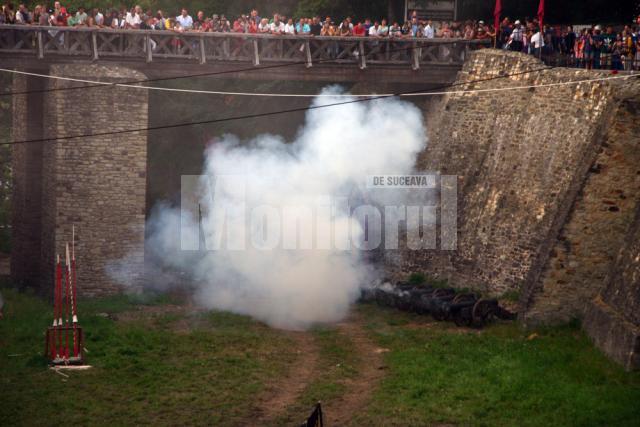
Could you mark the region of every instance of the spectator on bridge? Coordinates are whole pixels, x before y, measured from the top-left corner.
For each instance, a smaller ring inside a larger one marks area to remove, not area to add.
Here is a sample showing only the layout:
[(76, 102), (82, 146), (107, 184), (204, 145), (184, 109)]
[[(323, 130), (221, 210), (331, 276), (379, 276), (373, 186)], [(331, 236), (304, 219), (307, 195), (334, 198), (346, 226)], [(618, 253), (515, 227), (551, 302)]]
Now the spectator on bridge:
[(31, 20), (32, 18), (25, 4), (19, 4), (19, 6), (18, 10), (15, 14), (15, 24), (31, 24)]
[(398, 22), (399, 21), (394, 21), (389, 30), (389, 37), (393, 39), (403, 38), (402, 31), (402, 30)]
[(310, 25), (310, 35), (316, 36), (320, 36), (322, 26), (320, 22), (320, 18), (316, 16), (312, 19), (312, 23)]
[(432, 20), (427, 20), (423, 30), (423, 36), (428, 39), (432, 39), (435, 38), (435, 31)]
[(343, 37), (348, 37), (353, 35), (353, 32), (349, 22), (345, 19), (342, 23), (338, 29), (338, 36)]
[(522, 52), (523, 50), (525, 33), (520, 21), (516, 20), (514, 24), (514, 28), (511, 32), (509, 39), (509, 47), (511, 51)]
[(250, 19), (255, 22), (256, 27), (260, 24), (261, 20), (260, 15), (259, 17), (258, 10), (256, 9), (252, 9), (250, 13)]
[(225, 16), (226, 15), (221, 15), (220, 18), (219, 28), (218, 31), (223, 33), (227, 32), (231, 32), (231, 24)]
[(280, 20), (280, 16), (278, 14), (274, 14), (274, 19), (270, 26), (270, 30), (271, 34), (278, 35), (284, 34), (285, 26), (285, 24)]
[(635, 64), (634, 69), (639, 70), (640, 70), (640, 22), (636, 30), (634, 39), (634, 43), (633, 52), (635, 52), (635, 58), (634, 60)]
[(635, 53), (634, 50), (634, 36), (633, 32), (629, 26), (625, 26), (625, 27), (620, 35), (620, 38), (622, 42), (623, 58), (622, 56), (624, 70), (629, 71), (633, 69), (633, 62)]
[(36, 24), (42, 26), (49, 26), (49, 17), (50, 15), (44, 7), (45, 6), (41, 6), (41, 8), (39, 12)]
[(564, 45), (566, 54), (571, 55), (575, 55), (575, 48), (577, 37), (574, 31), (572, 26), (567, 26), (564, 36)]
[(416, 16), (412, 16), (411, 20), (409, 26), (410, 24), (411, 35), (414, 37), (418, 37), (418, 32), (420, 24)]
[(284, 34), (289, 35), (295, 35), (296, 33), (296, 26), (298, 25), (294, 24), (292, 17), (291, 19), (290, 17), (285, 25), (284, 32)]
[(91, 14), (94, 20), (95, 25), (99, 27), (103, 27), (105, 24), (105, 18), (98, 8), (94, 8)]
[(181, 10), (181, 14), (179, 15), (175, 18), (176, 22), (180, 25), (180, 27), (183, 31), (190, 30), (193, 28), (193, 23), (194, 25), (193, 19), (188, 13), (187, 9), (186, 8), (182, 8)]
[(601, 55), (604, 49), (606, 51), (606, 47), (604, 44), (604, 38), (602, 34), (602, 28), (600, 25), (596, 25), (591, 36), (591, 40), (593, 41), (593, 69), (601, 69)]
[(381, 37), (388, 37), (389, 33), (389, 27), (386, 19), (382, 19), (378, 31), (378, 36)]
[(379, 33), (380, 25), (378, 21), (374, 21), (374, 23), (372, 27), (370, 27), (368, 34), (369, 37), (378, 37)]
[(622, 42), (622, 38), (620, 34), (616, 38), (616, 40), (612, 44), (610, 48), (611, 60), (611, 70), (623, 70), (623, 62), (624, 48)]
[(363, 22), (359, 21), (358, 21), (356, 25), (354, 26), (353, 35), (357, 37), (365, 37), (367, 34), (367, 30), (366, 30)]
[(266, 34), (270, 33), (271, 29), (270, 30), (270, 25), (267, 18), (262, 18), (258, 27), (258, 33), (262, 34)]
[(197, 31), (202, 32), (206, 31), (207, 26), (204, 11), (200, 10), (196, 13), (196, 18), (193, 23), (193, 30)]
[(85, 11), (84, 7), (79, 7), (77, 12), (75, 16), (76, 24), (81, 26), (86, 25), (88, 17), (87, 13)]
[(32, 24), (36, 25), (40, 25), (40, 17), (44, 11), (45, 14), (46, 12), (45, 7), (39, 4), (38, 4), (34, 6), (34, 8), (33, 13), (31, 19)]
[(309, 35), (309, 34), (311, 30), (309, 24), (307, 23), (305, 18), (300, 18), (298, 22), (295, 26), (295, 30), (296, 34), (301, 35)]
[(595, 53), (597, 49), (595, 40), (593, 37), (593, 32), (589, 29), (585, 29), (581, 38), (581, 45), (582, 53), (584, 64), (584, 68), (589, 70), (593, 68), (594, 62)]
[(335, 29), (331, 23), (329, 22), (324, 22), (323, 26), (322, 27), (320, 35), (323, 36), (335, 36)]
[(164, 13), (161, 9), (156, 12), (155, 19), (155, 24), (154, 26), (156, 30), (165, 30), (169, 29), (168, 26), (168, 21), (164, 15)]
[(545, 45), (543, 35), (542, 33), (538, 28), (534, 35), (532, 35), (530, 40), (531, 48), (530, 53), (536, 57), (540, 56), (541, 52), (541, 50)]
[(118, 12), (115, 10), (111, 10), (111, 12), (106, 16), (105, 21), (105, 26), (112, 29), (116, 29), (120, 27), (120, 24)]
[(449, 23), (445, 22), (442, 25), (442, 26), (438, 35), (441, 38), (453, 38), (453, 30), (450, 28)]
[(76, 12), (75, 14), (73, 10), (70, 10), (68, 16), (67, 14), (66, 22), (62, 25), (65, 25), (69, 27), (75, 27), (79, 24), (78, 23), (76, 16)]
[(126, 13), (124, 23), (125, 25), (125, 29), (139, 29), (142, 21), (141, 13), (142, 15), (142, 10), (140, 6), (136, 6)]

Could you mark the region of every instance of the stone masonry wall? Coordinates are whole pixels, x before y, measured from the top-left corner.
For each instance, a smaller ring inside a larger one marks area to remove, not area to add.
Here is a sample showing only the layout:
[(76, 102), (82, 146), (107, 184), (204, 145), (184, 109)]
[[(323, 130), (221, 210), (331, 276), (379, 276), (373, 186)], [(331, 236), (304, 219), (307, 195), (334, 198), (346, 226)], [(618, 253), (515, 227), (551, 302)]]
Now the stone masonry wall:
[[(52, 286), (54, 261), (57, 253), (64, 257), (64, 244), (71, 241), (72, 225), (76, 228), (76, 255), (78, 267), (78, 292), (80, 296), (103, 295), (123, 291), (106, 271), (110, 263), (126, 258), (124, 270), (138, 272), (140, 276), (129, 280), (138, 284), (144, 268), (144, 227), (145, 213), (147, 132), (136, 132), (49, 141), (42, 145), (41, 251), (39, 255), (40, 285), (45, 290)], [(82, 89), (50, 91), (44, 97), (44, 136), (50, 138), (148, 127), (148, 99), (146, 91), (108, 87), (94, 87)], [(50, 75), (97, 79), (110, 82), (145, 79), (144, 75), (122, 67), (89, 65), (57, 65), (50, 68)], [(49, 88), (68, 88), (80, 84), (61, 80), (49, 80)], [(14, 228), (19, 231), (29, 225), (14, 221)], [(12, 254), (18, 264), (25, 253)]]
[[(12, 247), (11, 272), (14, 283), (21, 285), (37, 282), (40, 278), (40, 271), (39, 264), (41, 248), (42, 179), (42, 144), (20, 144), (12, 147), (13, 192), (12, 203)], [(20, 141), (42, 138), (43, 115), (42, 94), (37, 92), (26, 95), (17, 95), (13, 97), (13, 112), (12, 135), (13, 140)], [(45, 82), (41, 79), (23, 76), (15, 76), (13, 82), (13, 92), (37, 91), (44, 88)]]
[(584, 328), (598, 346), (627, 369), (640, 369), (640, 207), (636, 211), (635, 220), (626, 237), (606, 280), (606, 288), (589, 303), (583, 323)]
[[(447, 278), (454, 284), (500, 295), (507, 291), (520, 291), (523, 295), (523, 304), (527, 305), (572, 207), (597, 156), (621, 101), (615, 94), (626, 91), (631, 82), (611, 81), (483, 93), (449, 95), (439, 112), (427, 118), (429, 144), (418, 160), (418, 169), (458, 176), (458, 245), (456, 251), (409, 251), (387, 254), (390, 276), (399, 278), (416, 271)], [(573, 69), (556, 69), (537, 71), (545, 66), (532, 56), (493, 50), (484, 50), (473, 53), (458, 76), (459, 89), (510, 88), (598, 77), (604, 74)], [(583, 307), (586, 302), (581, 294), (571, 304)], [(474, 80), (496, 78), (487, 82), (467, 83)], [(495, 78), (507, 74), (511, 77)]]
[(624, 100), (619, 106), (608, 129), (596, 159), (590, 169), (585, 183), (573, 206), (571, 215), (557, 239), (544, 273), (534, 293), (526, 314), (528, 321), (566, 321), (572, 318), (581, 318), (587, 305), (600, 291), (633, 222), (636, 211), (640, 205), (640, 100)]

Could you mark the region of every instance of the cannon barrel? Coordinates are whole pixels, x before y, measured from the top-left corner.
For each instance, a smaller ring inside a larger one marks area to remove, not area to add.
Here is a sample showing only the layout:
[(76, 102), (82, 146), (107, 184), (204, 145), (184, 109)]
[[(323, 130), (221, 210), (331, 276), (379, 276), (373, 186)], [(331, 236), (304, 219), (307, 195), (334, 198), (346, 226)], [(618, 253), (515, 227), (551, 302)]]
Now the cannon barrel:
[(497, 299), (484, 299), (474, 293), (460, 293), (452, 288), (436, 288), (427, 285), (423, 286), (405, 282), (399, 282), (394, 286), (388, 285), (363, 291), (362, 300), (376, 302), (377, 304), (392, 307), (404, 311), (410, 311), (423, 315), (430, 314), (435, 320), (453, 320), (458, 326), (471, 326), (482, 327), (486, 322), (495, 317), (506, 320), (514, 320), (516, 315), (499, 306)]

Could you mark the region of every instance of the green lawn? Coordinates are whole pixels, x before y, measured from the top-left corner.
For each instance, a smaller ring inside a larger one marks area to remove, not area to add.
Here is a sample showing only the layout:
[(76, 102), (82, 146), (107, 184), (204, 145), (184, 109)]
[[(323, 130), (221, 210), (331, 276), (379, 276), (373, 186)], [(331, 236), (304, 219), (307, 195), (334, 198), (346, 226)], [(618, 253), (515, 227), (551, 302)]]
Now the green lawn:
[[(0, 426), (69, 424), (82, 425), (244, 425), (250, 423), (254, 400), (266, 386), (281, 377), (297, 356), (291, 336), (244, 317), (223, 313), (192, 313), (177, 309), (176, 301), (166, 297), (129, 298), (123, 297), (79, 302), (92, 371), (68, 372), (68, 379), (46, 369), (43, 353), (45, 329), (51, 321), (51, 307), (37, 297), (3, 288), (6, 318), (0, 321)], [(371, 305), (361, 305), (357, 309), (366, 320), (364, 326), (377, 345), (389, 350), (385, 354), (386, 376), (373, 392), (370, 405), (354, 415), (353, 425), (419, 425), (438, 424), (510, 426), (640, 425), (640, 373), (627, 374), (604, 357), (575, 326), (551, 329), (526, 332), (513, 323), (495, 324), (481, 331), (461, 330), (452, 325)], [(358, 378), (358, 367), (367, 356), (354, 354), (349, 338), (328, 326), (311, 331), (318, 357), (317, 371), (296, 401), (275, 425), (292, 425), (316, 400), (329, 403), (349, 391), (342, 380)], [(138, 317), (130, 313), (142, 309), (155, 315)]]
[[(222, 313), (206, 313), (182, 316), (169, 314), (143, 320), (115, 321), (99, 314), (131, 311), (138, 302), (124, 297), (90, 302), (79, 302), (90, 362), (94, 369), (83, 372), (69, 372), (67, 379), (44, 368), (46, 363), (41, 355), (44, 347), (44, 330), (50, 322), (52, 310), (39, 299), (4, 289), (3, 294), (7, 302), (4, 319), (0, 323), (0, 425), (47, 425), (67, 423), (71, 425), (198, 424), (240, 424), (251, 408), (252, 397), (261, 391), (265, 382), (282, 374), (294, 356), (289, 341), (281, 334), (245, 317)], [(180, 318), (196, 327), (187, 333), (171, 326)], [(146, 304), (166, 304), (167, 301), (146, 301)]]
[(371, 306), (362, 306), (369, 320), (368, 327), (380, 345), (391, 350), (388, 354), (389, 373), (379, 389), (367, 413), (357, 417), (356, 424), (365, 425), (369, 422), (397, 425), (447, 424), (513, 426), (634, 426), (640, 425), (640, 373), (626, 373), (603, 356), (576, 326), (524, 331), (515, 323), (495, 324), (481, 331), (464, 332), (447, 323), (432, 323), (429, 319)]

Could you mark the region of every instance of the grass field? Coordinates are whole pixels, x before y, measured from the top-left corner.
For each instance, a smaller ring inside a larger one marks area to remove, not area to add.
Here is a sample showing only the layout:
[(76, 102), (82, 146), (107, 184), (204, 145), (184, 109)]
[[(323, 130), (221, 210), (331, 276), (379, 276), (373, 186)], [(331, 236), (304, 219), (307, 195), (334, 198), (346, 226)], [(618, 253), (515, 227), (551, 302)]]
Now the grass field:
[[(269, 387), (277, 389), (280, 381), (303, 351), (315, 351), (314, 374), (306, 378), (301, 391), (282, 413), (263, 424), (296, 425), (315, 401), (322, 400), (327, 413), (350, 391), (370, 355), (357, 353), (350, 337), (334, 327), (317, 328), (308, 334), (314, 348), (299, 349), (289, 333), (274, 330), (245, 317), (216, 312), (189, 311), (168, 297), (123, 297), (79, 302), (91, 371), (68, 373), (68, 379), (45, 368), (43, 332), (50, 322), (52, 309), (39, 298), (5, 288), (1, 290), (6, 301), (5, 318), (0, 323), (0, 425), (51, 425), (55, 424), (96, 425), (252, 425), (256, 418), (256, 401)], [(383, 350), (384, 376), (377, 384), (371, 384), (368, 404), (353, 414), (352, 425), (559, 425), (640, 425), (640, 373), (627, 374), (603, 357), (577, 328), (569, 326), (524, 332), (515, 324), (496, 324), (481, 331), (461, 329), (425, 318), (368, 305), (355, 308), (370, 339)]]

